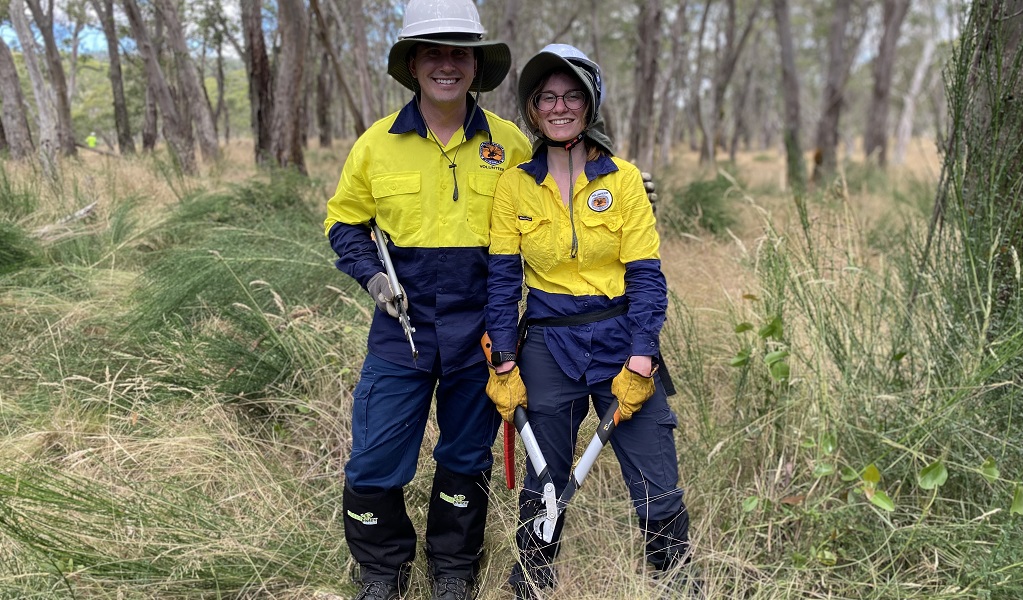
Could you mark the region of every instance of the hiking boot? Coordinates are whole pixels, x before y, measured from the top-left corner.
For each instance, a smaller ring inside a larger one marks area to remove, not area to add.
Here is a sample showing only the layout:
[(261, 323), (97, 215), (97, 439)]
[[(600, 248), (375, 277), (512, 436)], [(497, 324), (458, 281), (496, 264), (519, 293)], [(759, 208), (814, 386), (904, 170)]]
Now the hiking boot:
[(689, 566), (682, 566), (658, 573), (655, 577), (658, 582), (661, 593), (660, 600), (706, 600), (702, 581), (696, 573), (692, 572)]
[(380, 581), (365, 582), (360, 591), (353, 600), (396, 600), (400, 597), (398, 585)]
[(469, 581), (454, 577), (442, 577), (437, 579), (433, 583), (433, 600), (468, 600), (474, 596), (471, 592), (471, 586)]
[(517, 581), (512, 584), (515, 594), (516, 600), (539, 600), (540, 598), (534, 586), (525, 581)]

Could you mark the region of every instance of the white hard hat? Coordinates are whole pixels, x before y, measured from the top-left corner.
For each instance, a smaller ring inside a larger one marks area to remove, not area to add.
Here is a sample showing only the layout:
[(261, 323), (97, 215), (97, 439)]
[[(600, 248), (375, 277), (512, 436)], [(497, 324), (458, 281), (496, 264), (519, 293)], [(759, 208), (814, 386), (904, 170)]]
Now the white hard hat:
[(406, 88), (416, 91), (419, 83), (412, 76), (408, 67), (408, 55), (416, 44), (423, 43), (478, 48), (477, 55), (478, 59), (477, 74), (470, 89), (487, 92), (496, 88), (508, 73), (511, 63), (510, 49), (503, 42), (483, 40), (484, 30), (475, 5), (471, 0), (410, 0), (405, 9), (403, 24), (398, 40), (391, 48), (388, 59), (388, 73)]
[(482, 36), (485, 32), (480, 20), (477, 8), (471, 0), (410, 0), (405, 10), (402, 30), (399, 34), (399, 39), (446, 33), (462, 33)]

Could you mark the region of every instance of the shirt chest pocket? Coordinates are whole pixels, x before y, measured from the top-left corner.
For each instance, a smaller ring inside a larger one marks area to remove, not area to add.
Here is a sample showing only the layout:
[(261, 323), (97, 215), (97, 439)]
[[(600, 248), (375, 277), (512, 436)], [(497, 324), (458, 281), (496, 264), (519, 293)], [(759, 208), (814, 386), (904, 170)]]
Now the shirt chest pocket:
[(549, 271), (557, 264), (556, 241), (556, 233), (554, 225), (551, 220), (541, 216), (533, 216), (528, 220), (521, 218), (517, 221), (521, 239), (521, 253), (526, 263), (536, 272), (545, 273)]
[(621, 242), (623, 222), (621, 215), (614, 213), (600, 213), (588, 211), (581, 215), (580, 220), (583, 226), (576, 232), (579, 239), (579, 259), (581, 265), (591, 267), (599, 267), (620, 259), (621, 253)]
[(420, 230), (422, 225), (421, 190), (421, 173), (417, 172), (401, 172), (384, 174), (373, 177), (371, 181), (371, 191), (375, 201), (378, 224), (393, 236), (399, 236), (395, 243), (405, 245), (400, 237)]
[(481, 236), (484, 244), (489, 244), (489, 232), (494, 194), (499, 176), (478, 174), (474, 174), (469, 176), (469, 185), (472, 193), (466, 198), (467, 209), (467, 223), (471, 231)]

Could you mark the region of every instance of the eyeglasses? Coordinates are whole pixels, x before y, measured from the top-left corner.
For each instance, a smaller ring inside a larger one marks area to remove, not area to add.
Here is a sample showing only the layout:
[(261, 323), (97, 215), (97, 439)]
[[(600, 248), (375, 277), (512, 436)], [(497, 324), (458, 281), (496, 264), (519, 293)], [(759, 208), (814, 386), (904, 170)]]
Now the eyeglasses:
[(553, 110), (557, 103), (558, 99), (562, 99), (567, 109), (574, 110), (582, 108), (586, 105), (587, 100), (587, 96), (585, 92), (578, 90), (573, 90), (561, 95), (557, 95), (550, 92), (542, 92), (534, 96), (534, 104), (537, 109), (543, 112), (548, 112)]

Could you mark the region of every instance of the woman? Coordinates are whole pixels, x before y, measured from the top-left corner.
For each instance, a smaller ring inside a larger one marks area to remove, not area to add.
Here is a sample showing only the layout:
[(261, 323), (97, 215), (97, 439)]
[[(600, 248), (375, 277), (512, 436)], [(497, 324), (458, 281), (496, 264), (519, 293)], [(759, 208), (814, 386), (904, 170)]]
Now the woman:
[[(600, 416), (617, 397), (623, 420), (610, 439), (645, 535), (647, 560), (662, 571), (689, 561), (688, 517), (678, 480), (673, 431), (677, 424), (658, 373), (659, 336), (667, 304), (667, 286), (661, 270), (655, 220), (637, 167), (614, 156), (599, 113), (603, 90), (599, 67), (574, 47), (557, 44), (548, 46), (528, 61), (519, 77), (519, 113), (536, 138), (531, 160), (505, 172), (497, 183), (492, 216), (488, 288), (487, 327), (492, 343), (493, 370), (487, 391), (507, 422), (512, 420), (516, 406), (528, 406), (529, 421), (560, 495), (568, 483), (577, 434), (590, 402)], [(508, 579), (519, 598), (537, 598), (537, 589), (556, 585), (553, 560), (557, 554), (564, 515), (559, 519), (551, 544), (534, 535), (531, 523), (540, 506), (540, 480), (527, 460), (527, 476), (520, 497), (519, 560)], [(528, 288), (524, 340), (519, 340), (517, 322), (523, 277)]]

